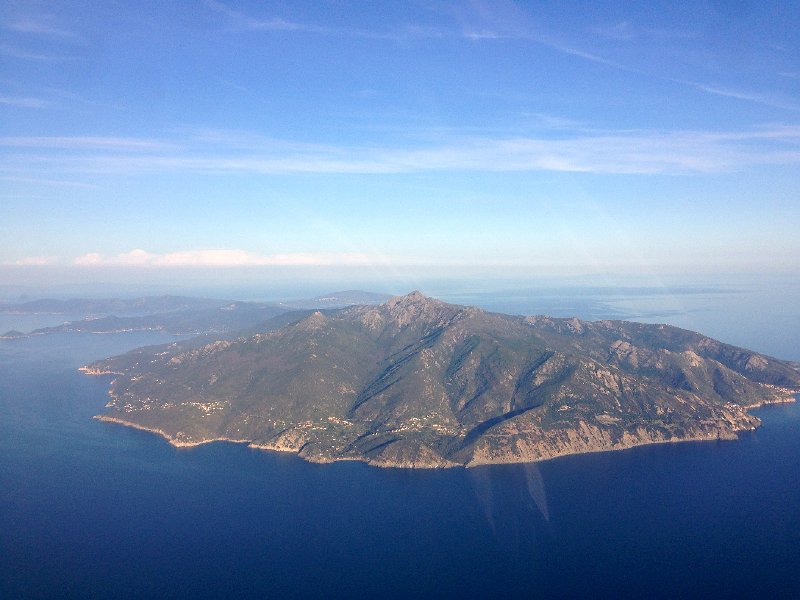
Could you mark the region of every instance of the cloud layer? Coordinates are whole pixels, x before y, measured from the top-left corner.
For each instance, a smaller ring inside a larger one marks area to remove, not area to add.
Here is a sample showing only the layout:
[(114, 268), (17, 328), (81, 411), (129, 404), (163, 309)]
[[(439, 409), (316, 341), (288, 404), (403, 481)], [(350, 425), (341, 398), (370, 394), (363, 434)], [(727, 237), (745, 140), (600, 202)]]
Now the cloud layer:
[(156, 172), (203, 172), (215, 174), (293, 174), (298, 173), (377, 174), (440, 171), (551, 171), (608, 174), (670, 174), (731, 172), (758, 165), (800, 165), (800, 126), (785, 125), (741, 132), (709, 131), (641, 131), (577, 132), (557, 138), (533, 137), (456, 137), (439, 142), (409, 146), (358, 146), (307, 144), (263, 138), (234, 132), (220, 132), (209, 139), (209, 132), (190, 133), (181, 138), (150, 139), (91, 136), (61, 137), (0, 137), (0, 173), (43, 177), (55, 174), (82, 174), (138, 175)]
[[(141, 249), (135, 249), (129, 252), (115, 255), (103, 255), (99, 253), (88, 253), (73, 259), (72, 265), (86, 267), (112, 266), (127, 267), (221, 267), (282, 266), (353, 266), (374, 264), (384, 259), (357, 253), (293, 253), (264, 255), (237, 249), (211, 249), (182, 251), (162, 254), (151, 253)], [(18, 261), (18, 264), (46, 264), (32, 262), (24, 263)]]

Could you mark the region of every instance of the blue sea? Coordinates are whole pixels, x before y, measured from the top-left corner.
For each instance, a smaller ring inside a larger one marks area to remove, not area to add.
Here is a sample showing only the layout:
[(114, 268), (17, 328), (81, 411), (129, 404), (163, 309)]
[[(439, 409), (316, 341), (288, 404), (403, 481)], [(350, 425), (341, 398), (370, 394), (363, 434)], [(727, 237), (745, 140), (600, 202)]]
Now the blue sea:
[[(108, 378), (83, 376), (75, 369), (88, 361), (172, 338), (154, 332), (105, 335), (69, 334), (0, 341), (0, 598), (430, 598), (453, 597), (562, 598), (800, 598), (800, 405), (767, 406), (757, 412), (764, 426), (736, 441), (647, 446), (626, 451), (567, 457), (537, 464), (426, 471), (374, 468), (360, 463), (310, 464), (291, 456), (251, 450), (242, 445), (222, 443), (177, 450), (153, 434), (91, 420), (106, 403)], [(591, 318), (624, 318), (673, 323), (787, 359), (800, 360), (800, 308), (790, 300), (794, 283), (786, 287), (746, 287), (615, 290), (442, 290), (442, 298), (513, 312), (565, 312)], [(14, 329), (14, 316), (2, 315), (0, 330)]]

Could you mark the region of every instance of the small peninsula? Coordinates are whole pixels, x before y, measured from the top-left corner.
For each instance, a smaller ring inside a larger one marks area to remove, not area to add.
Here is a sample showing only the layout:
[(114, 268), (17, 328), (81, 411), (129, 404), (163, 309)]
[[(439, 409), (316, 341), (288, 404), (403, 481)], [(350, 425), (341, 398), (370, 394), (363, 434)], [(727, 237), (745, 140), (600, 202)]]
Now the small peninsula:
[(798, 365), (732, 346), (677, 327), (629, 322), (510, 316), (447, 303), (413, 292), (376, 305), (360, 305), (324, 312), (314, 312), (279, 329), (195, 346), (174, 345), (140, 349), (81, 367), (89, 375), (114, 374), (107, 411), (97, 419), (152, 431), (181, 447), (222, 440), (246, 443), (255, 448), (295, 453), (309, 461), (361, 460), (377, 466), (427, 468), (536, 461), (571, 454), (622, 449), (645, 444), (699, 440), (735, 439), (739, 432), (756, 428), (761, 422), (747, 410), (768, 403), (791, 401), (800, 388)]

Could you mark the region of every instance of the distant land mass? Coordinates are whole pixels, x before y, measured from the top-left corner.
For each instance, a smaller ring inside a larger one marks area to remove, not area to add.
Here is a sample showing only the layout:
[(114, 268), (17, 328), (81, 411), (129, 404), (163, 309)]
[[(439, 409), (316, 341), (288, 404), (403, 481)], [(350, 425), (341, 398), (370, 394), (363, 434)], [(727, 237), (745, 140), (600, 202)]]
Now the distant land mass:
[(140, 349), (82, 367), (90, 375), (114, 374), (107, 411), (97, 419), (153, 431), (180, 447), (222, 440), (242, 442), (256, 448), (295, 453), (309, 461), (360, 460), (377, 466), (426, 468), (537, 461), (570, 454), (623, 449), (646, 444), (695, 440), (736, 439), (738, 432), (755, 429), (761, 422), (747, 410), (767, 403), (791, 401), (800, 388), (799, 365), (735, 347), (677, 327), (626, 322), (513, 316), (445, 303), (415, 292), (375, 305), (361, 305), (333, 310), (295, 313), (276, 328), (203, 344), (178, 344)]
[(250, 328), (259, 328), (275, 316), (306, 310), (335, 308), (358, 304), (378, 304), (389, 299), (390, 295), (352, 290), (347, 290), (309, 299), (272, 303), (206, 299), (176, 296), (145, 297), (132, 299), (102, 299), (40, 300), (17, 304), (0, 304), (0, 312), (15, 314), (58, 314), (85, 315), (82, 319), (69, 321), (55, 326), (41, 328), (28, 332), (13, 330), (0, 334), (0, 339), (13, 339), (58, 333), (120, 333), (140, 331), (158, 331), (178, 335), (211, 335), (224, 336)]
[(0, 303), (0, 312), (15, 314), (36, 314), (105, 315), (132, 316), (181, 311), (192, 309), (205, 309), (218, 307), (228, 303), (223, 300), (167, 295), (122, 299), (117, 298), (109, 299), (90, 299), (80, 298), (64, 300), (52, 299), (41, 299), (18, 303)]
[(67, 322), (54, 326), (36, 329), (27, 333), (16, 331), (8, 331), (0, 337), (9, 339), (58, 333), (120, 333), (140, 331), (159, 331), (179, 335), (226, 334), (265, 321), (287, 311), (285, 308), (267, 303), (241, 302), (231, 302), (221, 306), (206, 308), (195, 308), (138, 316), (121, 316), (111, 315), (85, 318)]
[(333, 292), (312, 298), (308, 300), (301, 300), (279, 303), (280, 305), (298, 309), (309, 308), (336, 308), (354, 305), (372, 305), (384, 303), (392, 297), (388, 294), (369, 292), (358, 290), (347, 290), (345, 291)]

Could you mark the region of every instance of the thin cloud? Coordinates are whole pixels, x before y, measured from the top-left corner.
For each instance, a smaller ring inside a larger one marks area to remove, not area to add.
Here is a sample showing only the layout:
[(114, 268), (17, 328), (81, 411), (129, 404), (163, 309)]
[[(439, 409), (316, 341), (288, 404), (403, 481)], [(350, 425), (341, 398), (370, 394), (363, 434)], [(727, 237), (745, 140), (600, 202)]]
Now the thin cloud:
[(525, 41), (546, 47), (559, 53), (624, 71), (635, 71), (629, 67), (578, 47), (553, 34), (543, 31), (530, 19), (526, 11), (511, 3), (489, 3), (473, 2), (469, 7), (453, 8), (457, 21), (470, 23), (453, 32), (456, 36), (475, 42), (485, 41), (489, 43), (500, 41)]
[(35, 178), (11, 176), (0, 176), (0, 180), (15, 183), (60, 187), (67, 187), (89, 189), (95, 189), (99, 186), (80, 181), (55, 179), (41, 178)]
[(42, 35), (55, 37), (68, 38), (79, 38), (77, 34), (71, 31), (49, 25), (40, 21), (29, 19), (25, 19), (13, 23), (9, 25), (8, 29), (16, 32)]
[(583, 122), (555, 115), (536, 112), (538, 113), (527, 113), (523, 115), (531, 120), (538, 128), (556, 130), (568, 130), (573, 131), (582, 129), (585, 130), (587, 125)]
[(55, 173), (67, 179), (77, 173), (128, 175), (134, 176), (154, 172), (194, 172), (220, 175), (253, 174), (272, 175), (314, 173), (351, 174), (380, 174), (446, 171), (498, 172), (507, 171), (552, 171), (609, 174), (664, 174), (729, 172), (764, 164), (800, 164), (800, 126), (780, 126), (737, 132), (678, 131), (672, 132), (634, 130), (575, 134), (570, 137), (547, 138), (527, 137), (451, 137), (447, 142), (413, 147), (337, 146), (276, 141), (240, 133), (208, 132), (198, 137), (189, 136), (177, 141), (91, 137), (21, 138), (0, 138), (0, 144), (16, 150), (0, 162), (0, 169), (13, 176), (52, 178)]
[(623, 20), (612, 25), (604, 25), (592, 27), (590, 31), (600, 37), (605, 39), (624, 42), (640, 38), (675, 39), (689, 39), (697, 37), (695, 33), (685, 30), (679, 30), (645, 27), (634, 24), (627, 20)]
[(0, 95), (0, 104), (22, 108), (26, 108), (37, 109), (50, 107), (53, 103), (34, 97), (20, 97)]
[(692, 82), (679, 82), (685, 83), (702, 91), (715, 95), (762, 104), (764, 105), (787, 110), (796, 111), (800, 110), (800, 104), (787, 99), (780, 98), (773, 95), (752, 92), (742, 91), (707, 84)]
[(237, 11), (222, 3), (214, 0), (205, 0), (204, 4), (212, 10), (227, 17), (230, 22), (239, 28), (257, 31), (276, 31), (312, 33), (329, 35), (335, 33), (342, 33), (346, 30), (338, 30), (324, 26), (289, 21), (279, 18), (258, 19)]
[(563, 54), (579, 58), (591, 62), (627, 72), (639, 72), (634, 69), (622, 64), (583, 50), (549, 36), (530, 32), (515, 31), (508, 33), (492, 30), (465, 30), (459, 36), (472, 41), (481, 41), (486, 40), (490, 41), (515, 40), (531, 42), (545, 47)]
[[(700, 91), (717, 96), (732, 98), (782, 109), (794, 111), (800, 110), (800, 105), (791, 100), (779, 97), (773, 94), (735, 90), (718, 86), (664, 76), (608, 59), (596, 54), (588, 52), (548, 36), (528, 34), (508, 36), (512, 38), (528, 40), (558, 52), (620, 71), (657, 79), (693, 88)], [(503, 35), (492, 35), (474, 39), (503, 39)]]
[[(488, 43), (505, 40), (520, 40), (540, 45), (562, 54), (624, 72), (687, 86), (712, 95), (728, 97), (789, 110), (800, 110), (800, 106), (794, 101), (767, 93), (739, 91), (663, 75), (650, 69), (637, 68), (608, 58), (600, 54), (587, 51), (557, 35), (539, 30), (523, 11), (506, 6), (504, 11), (493, 4), (483, 6), (478, 3), (473, 5), (472, 16), (478, 15), (479, 21), (490, 26), (473, 26), (462, 30), (461, 37), (473, 41), (484, 41)], [(602, 39), (620, 42), (627, 42), (637, 38), (672, 39), (687, 39), (696, 37), (695, 33), (682, 31), (641, 27), (625, 20), (609, 26), (598, 26), (591, 29), (591, 33)]]
[(564, 54), (622, 71), (639, 73), (637, 70), (622, 64), (572, 46), (546, 36), (530, 36), (524, 38)]
[(175, 145), (169, 142), (140, 138), (128, 138), (97, 136), (11, 136), (7, 137), (0, 137), (0, 146), (10, 147), (91, 150), (141, 151), (174, 149)]
[(76, 258), (71, 262), (76, 266), (89, 267), (111, 266), (128, 267), (220, 267), (293, 266), (358, 266), (379, 264), (385, 262), (385, 258), (356, 253), (293, 253), (265, 255), (237, 249), (215, 249), (191, 250), (161, 254), (151, 253), (141, 249), (136, 249), (129, 252), (111, 256), (103, 255), (99, 253), (88, 253)]
[(465, 30), (462, 35), (467, 39), (472, 40), (494, 40), (501, 39), (503, 36), (494, 31), (486, 30)]
[(561, 53), (621, 71), (662, 80), (693, 88), (706, 93), (718, 96), (733, 98), (776, 108), (794, 111), (800, 110), (800, 105), (791, 100), (779, 97), (774, 94), (736, 90), (713, 85), (664, 76), (608, 59), (596, 54), (590, 53), (546, 36), (521, 36), (521, 39), (527, 39)]
[(438, 29), (411, 24), (396, 30), (384, 31), (376, 31), (364, 29), (344, 27), (338, 27), (286, 20), (279, 17), (265, 18), (256, 18), (231, 8), (225, 4), (214, 0), (205, 0), (204, 4), (210, 9), (226, 17), (232, 26), (240, 30), (274, 32), (291, 32), (321, 35), (372, 39), (379, 40), (401, 40), (411, 38), (436, 38), (445, 37), (446, 33)]
[[(225, 16), (238, 29), (306, 33), (322, 35), (342, 36), (389, 40), (445, 38), (459, 38), (475, 42), (493, 42), (507, 40), (527, 41), (545, 47), (562, 54), (624, 72), (662, 80), (690, 87), (712, 95), (729, 97), (787, 110), (800, 110), (800, 106), (795, 102), (764, 93), (744, 92), (665, 76), (625, 64), (588, 51), (557, 37), (537, 31), (528, 24), (495, 18), (497, 11), (484, 9), (478, 13), (494, 16), (490, 27), (464, 27), (460, 29), (443, 29), (410, 25), (398, 30), (378, 32), (369, 30), (326, 26), (285, 20), (277, 17), (260, 19), (249, 16), (215, 0), (205, 0), (206, 7)], [(691, 38), (696, 36), (692, 33), (637, 27), (625, 20), (615, 25), (595, 28), (592, 32), (605, 39), (627, 41), (638, 37), (671, 38)]]
[(43, 54), (20, 49), (6, 44), (0, 44), (0, 54), (12, 58), (44, 62), (56, 62), (77, 60), (77, 57), (71, 56), (61, 55)]

